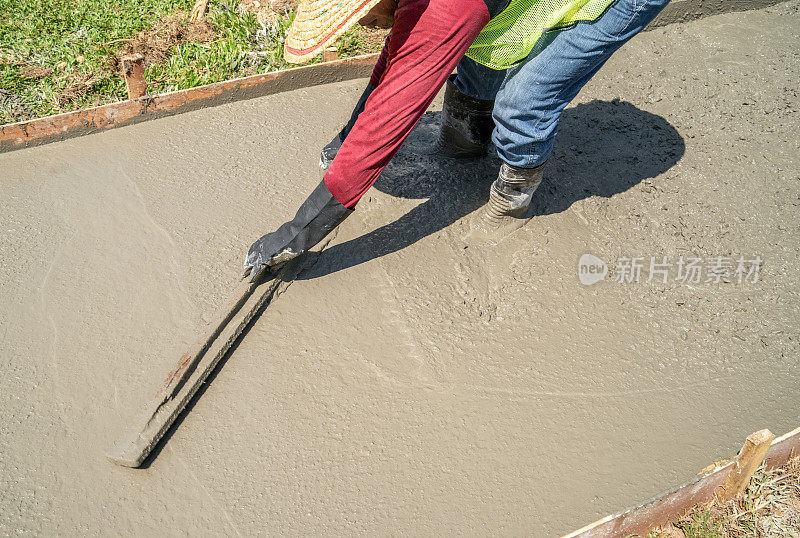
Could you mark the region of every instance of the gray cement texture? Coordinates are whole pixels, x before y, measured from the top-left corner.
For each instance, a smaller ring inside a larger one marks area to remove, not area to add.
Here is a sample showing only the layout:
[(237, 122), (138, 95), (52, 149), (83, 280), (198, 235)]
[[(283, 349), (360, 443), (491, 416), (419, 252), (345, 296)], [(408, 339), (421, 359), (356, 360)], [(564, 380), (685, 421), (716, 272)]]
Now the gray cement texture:
[[(347, 117), (366, 81), (350, 81), (273, 95), (0, 155), (0, 506), (0, 533), (49, 535), (496, 534), (559, 535), (680, 483), (713, 461), (734, 454), (749, 433), (767, 427), (780, 434), (799, 425), (800, 150), (797, 86), (799, 17), (797, 0), (762, 10), (721, 15), (643, 33), (619, 51), (565, 112), (550, 167), (534, 200), (535, 218), (495, 244), (478, 241), (470, 230), (499, 165), (493, 158), (461, 163), (431, 154), (441, 102), (437, 100), (395, 159), (322, 255), (264, 312), (144, 470), (113, 467), (102, 454), (232, 289), (249, 243), (285, 221), (319, 181), (318, 152)], [(759, 282), (680, 282), (673, 267), (667, 281), (648, 279), (650, 258), (658, 260), (761, 258)], [(578, 260), (589, 252), (613, 269), (604, 281), (586, 287), (578, 281)], [(644, 258), (639, 282), (616, 282), (624, 258)]]

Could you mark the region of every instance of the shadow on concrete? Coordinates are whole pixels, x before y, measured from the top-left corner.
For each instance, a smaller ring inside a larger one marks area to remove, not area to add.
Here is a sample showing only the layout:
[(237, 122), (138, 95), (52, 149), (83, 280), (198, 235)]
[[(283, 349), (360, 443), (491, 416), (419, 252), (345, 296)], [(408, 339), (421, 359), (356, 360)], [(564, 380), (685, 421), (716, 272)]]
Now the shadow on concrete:
[[(595, 101), (565, 110), (555, 148), (543, 183), (534, 196), (534, 216), (564, 212), (576, 201), (591, 196), (609, 197), (629, 189), (645, 179), (657, 176), (675, 165), (684, 154), (684, 141), (675, 128), (663, 118), (621, 101)], [(426, 200), (400, 218), (368, 233), (325, 250), (298, 279), (311, 279), (345, 269), (402, 249), (448, 226), (484, 204), (488, 198), (488, 188), (497, 175), (500, 163), (496, 157), (468, 160), (448, 159), (432, 150), (438, 134), (439, 113), (427, 112), (409, 138), (376, 183), (375, 188), (394, 197)], [(248, 326), (145, 461), (141, 468), (150, 467), (198, 400), (207, 389), (248, 331)]]
[[(644, 111), (625, 101), (591, 101), (565, 110), (561, 118), (559, 135), (542, 184), (535, 194), (532, 207), (534, 216), (564, 212), (576, 201), (592, 196), (610, 197), (629, 189), (645, 179), (654, 177), (673, 167), (683, 156), (685, 149), (684, 141), (676, 129), (663, 117)], [(396, 197), (426, 200), (398, 219), (366, 234), (327, 249), (314, 267), (301, 275), (299, 279), (311, 279), (345, 269), (400, 250), (450, 225), (487, 202), (489, 185), (496, 177), (501, 162), (495, 157), (467, 160), (450, 159), (439, 155), (432, 149), (438, 134), (439, 112), (428, 112), (423, 117), (406, 142), (376, 183), (374, 188)]]

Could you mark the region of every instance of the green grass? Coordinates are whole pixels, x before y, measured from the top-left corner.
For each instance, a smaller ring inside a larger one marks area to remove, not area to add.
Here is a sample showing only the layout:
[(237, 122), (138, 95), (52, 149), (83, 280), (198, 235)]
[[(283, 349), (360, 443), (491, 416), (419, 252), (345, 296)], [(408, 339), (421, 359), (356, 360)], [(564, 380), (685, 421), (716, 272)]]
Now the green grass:
[[(190, 11), (194, 0), (18, 0), (0, 0), (0, 124), (24, 120), (119, 100), (126, 98), (124, 80), (109, 66), (109, 58), (122, 50), (126, 43), (118, 40), (129, 39), (177, 13)], [(211, 0), (208, 16), (217, 37), (206, 43), (182, 41), (171, 49), (166, 60), (146, 67), (148, 90), (152, 94), (183, 89), (242, 76), (292, 67), (284, 61), (282, 51), (285, 35), (292, 18), (291, 13), (270, 24), (260, 24), (254, 14), (239, 8), (234, 1)], [(340, 58), (373, 51), (377, 46), (364, 40), (360, 29), (351, 29), (337, 42)], [(24, 73), (30, 74), (31, 65), (44, 69), (38, 78), (24, 78)], [(307, 63), (320, 62), (319, 56)]]
[(691, 517), (677, 525), (685, 534), (686, 538), (723, 538), (724, 534), (722, 524), (707, 508), (692, 515)]
[[(209, 15), (215, 29), (220, 37), (208, 44), (189, 42), (182, 43), (175, 48), (170, 58), (164, 63), (148, 67), (145, 74), (149, 81), (164, 81), (150, 85), (151, 93), (160, 93), (202, 85), (257, 73), (296, 67), (284, 61), (282, 52), (285, 35), (291, 22), (291, 16), (282, 18), (272, 25), (260, 25), (253, 13), (237, 11), (217, 2)], [(321, 58), (315, 58), (310, 63), (317, 63)]]
[[(92, 104), (92, 100), (105, 100), (125, 97), (124, 83), (117, 77), (92, 77), (93, 74), (107, 70), (105, 61), (107, 49), (103, 44), (118, 38), (129, 37), (163, 17), (180, 9), (190, 8), (191, 0), (116, 0), (112, 2), (99, 2), (95, 0), (0, 0), (0, 63), (0, 123), (60, 112)], [(61, 96), (72, 84), (85, 79), (92, 92), (73, 103), (63, 103)], [(21, 77), (25, 65), (34, 65), (52, 69), (52, 74), (39, 80), (33, 81)]]

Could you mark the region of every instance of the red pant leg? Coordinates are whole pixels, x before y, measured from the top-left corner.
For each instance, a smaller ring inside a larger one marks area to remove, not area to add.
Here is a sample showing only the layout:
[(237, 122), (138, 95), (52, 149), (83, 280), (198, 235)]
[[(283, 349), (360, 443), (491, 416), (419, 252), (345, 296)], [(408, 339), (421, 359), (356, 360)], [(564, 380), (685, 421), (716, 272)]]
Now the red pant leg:
[(348, 208), (353, 208), (361, 197), (372, 185), (407, 137), (479, 32), (489, 22), (489, 13), (483, 0), (400, 0), (395, 16), (395, 23), (385, 50), (387, 54), (386, 65), (377, 87), (368, 98), (366, 105), (324, 177), (325, 184), (336, 199)]
[(389, 44), (390, 36), (387, 36), (385, 43), (371, 75), (369, 83), (373, 86), (377, 86), (385, 70), (389, 54)]

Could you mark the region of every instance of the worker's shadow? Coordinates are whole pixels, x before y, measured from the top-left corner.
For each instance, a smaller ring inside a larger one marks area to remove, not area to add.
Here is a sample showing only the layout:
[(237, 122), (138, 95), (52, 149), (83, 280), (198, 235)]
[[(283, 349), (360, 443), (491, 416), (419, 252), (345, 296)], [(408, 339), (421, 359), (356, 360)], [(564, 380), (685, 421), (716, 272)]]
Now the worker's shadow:
[[(559, 213), (566, 210), (576, 201), (591, 196), (609, 197), (629, 189), (643, 180), (657, 176), (675, 165), (685, 153), (684, 141), (676, 129), (663, 117), (641, 110), (629, 102), (615, 101), (594, 101), (566, 109), (563, 114), (554, 150), (545, 173), (545, 179), (533, 198), (533, 216)], [(375, 188), (392, 196), (426, 200), (397, 220), (358, 237), (328, 248), (314, 266), (301, 275), (301, 279), (310, 279), (351, 267), (402, 249), (444, 228), (483, 205), (487, 201), (489, 185), (496, 178), (500, 162), (495, 156), (468, 160), (446, 158), (431, 150), (437, 137), (440, 112), (428, 112), (423, 117), (406, 142), (375, 184)]]

